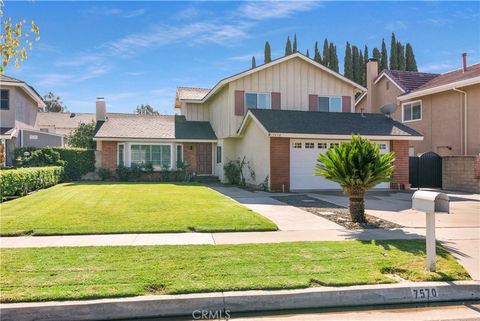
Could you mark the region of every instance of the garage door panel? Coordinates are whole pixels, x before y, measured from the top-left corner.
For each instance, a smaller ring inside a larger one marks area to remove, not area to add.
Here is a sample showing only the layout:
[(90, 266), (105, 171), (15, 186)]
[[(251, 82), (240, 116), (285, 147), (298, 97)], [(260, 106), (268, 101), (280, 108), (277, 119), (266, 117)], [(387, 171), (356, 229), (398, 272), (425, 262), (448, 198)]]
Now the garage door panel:
[[(320, 153), (324, 154), (327, 150), (325, 146), (330, 147), (334, 144), (338, 144), (342, 141), (328, 140), (306, 140), (292, 139), (290, 146), (290, 189), (295, 190), (336, 189), (341, 189), (340, 185), (334, 182), (328, 180), (320, 176), (314, 176), (314, 171), (318, 156)], [(376, 142), (381, 144), (381, 152), (385, 153), (389, 151), (389, 142)], [(389, 183), (383, 183), (376, 186), (375, 188), (389, 188)], [(309, 147), (313, 146), (313, 148), (306, 148), (307, 143)]]

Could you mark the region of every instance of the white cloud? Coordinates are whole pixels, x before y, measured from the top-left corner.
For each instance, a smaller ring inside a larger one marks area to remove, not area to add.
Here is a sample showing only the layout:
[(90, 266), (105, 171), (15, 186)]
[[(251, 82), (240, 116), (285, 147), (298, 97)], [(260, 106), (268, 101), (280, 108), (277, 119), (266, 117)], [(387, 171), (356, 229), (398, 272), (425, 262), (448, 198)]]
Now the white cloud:
[(385, 27), (385, 29), (392, 32), (408, 28), (406, 22), (398, 20), (388, 23)]
[(419, 67), (419, 71), (424, 72), (445, 72), (451, 70), (452, 70), (457, 66), (452, 63), (432, 63), (434, 64), (430, 64), (424, 65)]
[(97, 78), (108, 73), (112, 68), (108, 65), (95, 65), (81, 70), (81, 71), (65, 73), (56, 73), (42, 74), (39, 78), (39, 80), (35, 83), (39, 86), (44, 87), (52, 87), (65, 85), (71, 83), (77, 83), (92, 79)]
[(442, 18), (429, 18), (425, 20), (425, 23), (428, 24), (436, 26), (441, 26), (445, 25), (450, 22), (450, 20)]
[(289, 17), (293, 15), (298, 12), (308, 11), (320, 5), (322, 3), (318, 1), (261, 1), (257, 2), (248, 2), (239, 8), (238, 13), (244, 18), (255, 20), (262, 20), (274, 18), (282, 18)]
[(123, 18), (132, 18), (137, 17), (144, 14), (146, 10), (142, 8), (137, 9), (127, 10), (116, 8), (109, 8), (97, 6), (93, 6), (86, 10), (85, 9), (85, 13), (89, 15), (108, 16)]
[(254, 53), (229, 57), (228, 60), (235, 61), (250, 61), (252, 58), (252, 56), (255, 56), (257, 60), (259, 57), (263, 57), (263, 53), (261, 52), (257, 52), (255, 53)]

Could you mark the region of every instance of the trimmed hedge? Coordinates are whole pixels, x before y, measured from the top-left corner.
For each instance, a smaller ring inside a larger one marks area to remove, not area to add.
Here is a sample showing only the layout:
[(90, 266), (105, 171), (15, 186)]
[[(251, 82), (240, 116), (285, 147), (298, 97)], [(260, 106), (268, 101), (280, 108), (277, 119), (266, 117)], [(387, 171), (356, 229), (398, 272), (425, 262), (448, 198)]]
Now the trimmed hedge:
[(23, 168), (7, 170), (0, 170), (0, 193), (2, 200), (6, 198), (17, 196), (23, 196), (30, 192), (40, 189), (56, 185), (60, 180), (63, 172), (63, 168), (59, 166), (53, 166), (49, 167), (39, 167)]
[[(25, 157), (23, 153), (28, 152), (31, 154), (35, 151), (35, 153), (43, 153), (40, 151), (46, 151), (52, 150), (59, 153), (61, 160), (65, 162), (63, 166), (64, 170), (62, 181), (73, 181), (80, 180), (83, 175), (95, 171), (95, 151), (81, 148), (65, 147), (48, 147), (41, 150), (30, 147), (26, 148), (17, 148), (15, 151), (15, 156), (16, 160), (15, 165), (21, 167), (29, 165), (29, 157)], [(45, 166), (51, 164), (37, 164), (34, 166)]]
[(94, 150), (79, 148), (70, 147), (64, 148), (58, 147), (54, 147), (53, 150), (59, 152), (61, 159), (65, 161), (63, 180), (66, 181), (73, 181), (80, 180), (82, 176), (88, 173), (95, 171), (95, 152)]

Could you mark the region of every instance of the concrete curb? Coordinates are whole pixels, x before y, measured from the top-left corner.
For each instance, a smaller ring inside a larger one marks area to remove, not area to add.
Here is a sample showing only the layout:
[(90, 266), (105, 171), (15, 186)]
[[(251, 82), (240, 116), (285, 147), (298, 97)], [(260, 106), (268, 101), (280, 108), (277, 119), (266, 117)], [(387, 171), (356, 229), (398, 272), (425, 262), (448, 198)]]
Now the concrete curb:
[(2, 321), (14, 320), (19, 321), (42, 320), (105, 320), (150, 317), (159, 317), (188, 315), (192, 316), (192, 312), (197, 311), (197, 315), (203, 311), (209, 311), (218, 317), (228, 311), (230, 315), (241, 312), (313, 308), (397, 304), (428, 302), (453, 301), (480, 300), (480, 281), (460, 281), (458, 282), (427, 282), (341, 287), (329, 287), (274, 291), (248, 291), (207, 293), (180, 295), (156, 296), (147, 296), (128, 298), (105, 299), (82, 301), (72, 301), (0, 304), (0, 309)]

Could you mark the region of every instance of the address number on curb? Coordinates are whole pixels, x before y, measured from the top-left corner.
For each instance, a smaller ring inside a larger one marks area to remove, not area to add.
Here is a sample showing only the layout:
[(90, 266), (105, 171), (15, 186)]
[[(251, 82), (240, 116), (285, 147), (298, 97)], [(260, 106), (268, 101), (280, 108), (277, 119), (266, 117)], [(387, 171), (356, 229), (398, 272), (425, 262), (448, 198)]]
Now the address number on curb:
[(428, 287), (424, 288), (413, 288), (411, 289), (412, 297), (415, 299), (423, 300), (427, 300), (440, 297), (439, 296), (438, 291), (436, 287)]

